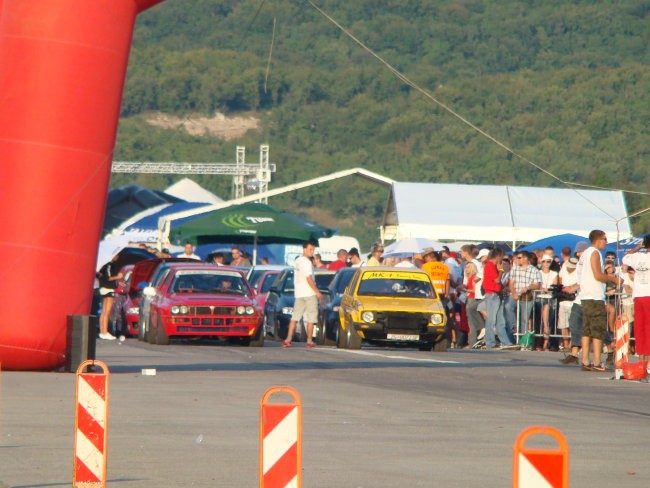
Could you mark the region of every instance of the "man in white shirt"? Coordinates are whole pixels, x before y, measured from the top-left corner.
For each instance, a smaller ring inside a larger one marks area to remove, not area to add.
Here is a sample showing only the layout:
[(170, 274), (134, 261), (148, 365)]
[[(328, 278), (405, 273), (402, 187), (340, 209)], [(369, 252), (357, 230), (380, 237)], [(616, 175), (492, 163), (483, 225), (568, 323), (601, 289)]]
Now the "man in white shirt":
[[(641, 243), (626, 254), (623, 258), (623, 263), (628, 266), (634, 269), (633, 293), (634, 305), (634, 331), (636, 352), (640, 357), (642, 361), (648, 361), (650, 358), (650, 235), (646, 235)], [(644, 253), (638, 253), (642, 248), (646, 249)]]
[(311, 259), (315, 251), (315, 244), (306, 241), (303, 245), (303, 255), (297, 258), (294, 263), (294, 295), (295, 299), (292, 316), (289, 324), (287, 337), (282, 343), (282, 347), (292, 347), (291, 341), (298, 321), (303, 320), (306, 326), (307, 332), (307, 348), (313, 348), (313, 328), (318, 319), (318, 299), (322, 300), (323, 296), (315, 283), (312, 263)]
[(194, 248), (192, 244), (188, 242), (187, 242), (184, 247), (184, 252), (177, 255), (177, 257), (184, 258), (199, 260), (201, 260), (201, 259), (198, 255), (194, 254)]
[[(580, 257), (577, 268), (578, 283), (580, 288), (580, 299), (583, 310), (582, 363), (581, 370), (586, 371), (605, 371), (606, 369), (601, 363), (601, 354), (603, 341), (607, 332), (607, 314), (605, 306), (605, 290), (607, 281), (619, 284), (618, 276), (605, 274), (601, 252), (607, 246), (607, 238), (603, 230), (592, 230), (589, 235), (591, 245)], [(589, 363), (590, 344), (593, 343), (593, 364)]]

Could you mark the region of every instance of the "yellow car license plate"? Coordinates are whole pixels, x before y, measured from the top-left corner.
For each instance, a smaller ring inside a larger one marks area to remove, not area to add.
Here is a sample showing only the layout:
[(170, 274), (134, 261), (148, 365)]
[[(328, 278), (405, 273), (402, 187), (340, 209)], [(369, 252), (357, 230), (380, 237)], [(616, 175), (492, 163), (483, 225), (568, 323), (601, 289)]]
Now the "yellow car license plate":
[(387, 334), (387, 340), (408, 341), (417, 341), (420, 339), (419, 335), (396, 334), (395, 334)]

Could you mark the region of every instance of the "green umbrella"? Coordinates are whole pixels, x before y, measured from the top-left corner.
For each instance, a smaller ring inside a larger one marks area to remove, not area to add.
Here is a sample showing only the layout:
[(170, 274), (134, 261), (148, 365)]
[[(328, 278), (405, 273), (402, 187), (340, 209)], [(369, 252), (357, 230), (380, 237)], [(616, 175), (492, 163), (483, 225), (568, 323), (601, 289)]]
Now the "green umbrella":
[(333, 230), (304, 220), (296, 216), (268, 205), (257, 203), (247, 203), (216, 210), (194, 219), (186, 221), (170, 230), (170, 241), (180, 243), (188, 241), (200, 244), (222, 241), (247, 243), (253, 242), (255, 246), (254, 255), (258, 243), (270, 244), (275, 243), (292, 243), (312, 240), (316, 241), (322, 237), (329, 237), (333, 234)]

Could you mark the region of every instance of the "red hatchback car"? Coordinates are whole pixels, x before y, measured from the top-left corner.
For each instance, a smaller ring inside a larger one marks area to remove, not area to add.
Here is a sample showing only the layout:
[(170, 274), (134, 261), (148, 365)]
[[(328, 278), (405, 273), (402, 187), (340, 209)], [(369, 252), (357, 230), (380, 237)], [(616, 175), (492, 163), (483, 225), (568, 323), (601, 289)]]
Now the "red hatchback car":
[(208, 336), (238, 338), (242, 344), (255, 347), (264, 346), (263, 311), (254, 300), (255, 294), (240, 271), (214, 265), (194, 266), (173, 264), (164, 280), (157, 288), (148, 287), (143, 290), (144, 295), (151, 296), (149, 342), (156, 344), (168, 345), (171, 337)]

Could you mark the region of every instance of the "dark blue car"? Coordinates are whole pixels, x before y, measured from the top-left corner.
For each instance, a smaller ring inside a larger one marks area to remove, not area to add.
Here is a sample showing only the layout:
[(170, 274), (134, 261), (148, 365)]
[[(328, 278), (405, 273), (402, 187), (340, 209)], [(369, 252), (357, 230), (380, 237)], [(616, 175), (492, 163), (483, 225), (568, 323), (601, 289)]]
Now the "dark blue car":
[(338, 336), (339, 326), (339, 310), (341, 299), (346, 287), (350, 282), (357, 268), (342, 268), (336, 274), (328, 288), (328, 293), (324, 294), (324, 300), (321, 306), (318, 328), (316, 332), (316, 342), (320, 345), (336, 345)]
[[(294, 298), (294, 269), (290, 268), (281, 272), (274, 282), (269, 291), (266, 299), (265, 308), (265, 326), (266, 334), (276, 340), (284, 340), (288, 332), (288, 326), (293, 312)], [(322, 270), (315, 270), (314, 276), (316, 284), (323, 294), (328, 294), (328, 286), (336, 274), (332, 271)], [(306, 331), (303, 324), (299, 324), (292, 340), (306, 342)]]

